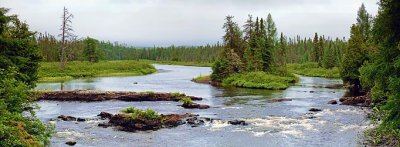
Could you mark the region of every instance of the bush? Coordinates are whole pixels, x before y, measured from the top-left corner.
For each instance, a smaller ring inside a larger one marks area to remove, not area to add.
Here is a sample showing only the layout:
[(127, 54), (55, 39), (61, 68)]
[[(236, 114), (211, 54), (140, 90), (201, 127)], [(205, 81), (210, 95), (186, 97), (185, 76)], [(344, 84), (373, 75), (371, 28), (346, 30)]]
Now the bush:
[(157, 112), (151, 109), (141, 110), (142, 109), (137, 109), (133, 107), (131, 107), (121, 110), (121, 112), (129, 114), (129, 117), (133, 119), (144, 119), (149, 120), (160, 119), (161, 117)]
[(288, 76), (279, 76), (268, 73), (262, 72), (249, 72), (247, 73), (233, 74), (229, 77), (224, 80), (222, 84), (225, 86), (233, 86), (247, 88), (256, 88), (263, 89), (278, 90), (282, 90), (287, 88), (298, 80), (297, 79), (294, 75)]
[(188, 97), (185, 97), (180, 100), (180, 101), (184, 103), (182, 104), (188, 105), (193, 104), (193, 103), (192, 99)]

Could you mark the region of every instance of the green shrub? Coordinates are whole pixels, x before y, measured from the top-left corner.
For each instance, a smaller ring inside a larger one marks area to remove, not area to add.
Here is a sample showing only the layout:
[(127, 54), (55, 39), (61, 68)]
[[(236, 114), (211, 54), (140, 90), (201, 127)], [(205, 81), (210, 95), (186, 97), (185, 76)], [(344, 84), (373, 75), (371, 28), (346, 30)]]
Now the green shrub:
[(259, 71), (260, 72), (252, 72), (236, 74), (233, 74), (229, 77), (224, 80), (222, 84), (225, 86), (233, 86), (247, 88), (270, 89), (271, 90), (282, 90), (287, 88), (297, 81), (297, 79), (294, 75), (288, 76), (282, 76), (274, 75), (272, 74)]
[(145, 119), (147, 120), (152, 119), (150, 120), (156, 119), (160, 119), (161, 117), (157, 112), (151, 109), (141, 110), (142, 109), (137, 109), (133, 107), (131, 107), (121, 110), (121, 112), (129, 114), (129, 117), (133, 119)]
[(193, 102), (192, 99), (188, 97), (185, 97), (180, 100), (180, 101), (184, 103), (183, 104), (189, 105), (194, 103)]
[(172, 95), (170, 96), (175, 97), (184, 96), (185, 94), (177, 92), (175, 92), (170, 94)]

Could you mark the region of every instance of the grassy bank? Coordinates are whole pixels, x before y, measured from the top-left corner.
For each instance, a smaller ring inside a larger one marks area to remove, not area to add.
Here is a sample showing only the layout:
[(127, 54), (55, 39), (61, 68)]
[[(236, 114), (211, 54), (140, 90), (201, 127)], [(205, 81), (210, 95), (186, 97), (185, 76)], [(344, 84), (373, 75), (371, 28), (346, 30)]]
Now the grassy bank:
[(208, 84), (211, 80), (211, 79), (209, 75), (204, 76), (200, 75), (200, 76), (193, 78), (192, 81), (198, 83), (203, 83)]
[(164, 61), (148, 60), (140, 60), (140, 61), (149, 63), (150, 64), (154, 64), (152, 63), (158, 64), (175, 65), (191, 66), (206, 67), (211, 67), (213, 63), (207, 62), (194, 62), (178, 61)]
[(335, 78), (340, 78), (340, 76), (339, 69), (336, 67), (330, 69), (326, 69), (318, 66), (318, 63), (314, 63), (310, 62), (309, 63), (297, 64), (288, 64), (287, 67), (289, 72), (301, 75), (315, 77)]
[(146, 62), (123, 60), (125, 61), (103, 61), (96, 63), (91, 63), (84, 61), (74, 61), (67, 64), (65, 70), (61, 71), (59, 66), (59, 62), (44, 62), (40, 63), (39, 73), (39, 82), (54, 82), (65, 81), (70, 80), (74, 78), (91, 77), (106, 76), (132, 76), (143, 75), (153, 73), (157, 71), (153, 66)]
[(250, 72), (246, 73), (234, 74), (224, 80), (223, 79), (222, 85), (225, 86), (231, 86), (247, 88), (267, 89), (272, 90), (282, 90), (287, 88), (297, 81), (297, 77), (293, 75), (288, 74), (285, 76), (281, 76), (269, 73), (263, 72)]

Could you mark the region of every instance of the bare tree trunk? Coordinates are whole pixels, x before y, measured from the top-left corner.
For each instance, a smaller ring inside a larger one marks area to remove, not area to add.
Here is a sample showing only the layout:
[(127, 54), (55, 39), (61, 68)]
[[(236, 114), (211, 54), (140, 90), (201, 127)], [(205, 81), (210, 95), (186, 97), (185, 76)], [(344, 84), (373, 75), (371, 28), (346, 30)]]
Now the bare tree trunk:
[(64, 71), (67, 60), (66, 54), (67, 44), (67, 39), (73, 37), (75, 36), (71, 33), (73, 31), (71, 25), (68, 23), (72, 23), (71, 20), (73, 17), (73, 15), (69, 13), (67, 9), (64, 7), (62, 18), (62, 24), (61, 29), (62, 33), (59, 35), (61, 38), (60, 58), (60, 67), (62, 71), (63, 69)]

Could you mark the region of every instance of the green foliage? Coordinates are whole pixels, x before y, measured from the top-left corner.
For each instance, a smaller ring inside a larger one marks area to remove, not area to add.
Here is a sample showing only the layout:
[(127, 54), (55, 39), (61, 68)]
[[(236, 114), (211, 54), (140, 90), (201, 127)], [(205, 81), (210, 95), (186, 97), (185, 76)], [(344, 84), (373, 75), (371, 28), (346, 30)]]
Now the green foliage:
[(185, 94), (178, 92), (173, 92), (175, 93), (171, 93), (171, 96), (175, 97), (184, 96)]
[(321, 67), (319, 67), (318, 63), (312, 62), (307, 62), (309, 63), (297, 64), (289, 64), (287, 65), (289, 73), (293, 73), (306, 76), (318, 77), (333, 78), (340, 78), (340, 76), (339, 69), (336, 67), (330, 69), (326, 69)]
[(359, 78), (360, 74), (358, 70), (363, 64), (364, 61), (366, 61), (366, 52), (365, 48), (366, 48), (363, 38), (358, 26), (354, 25), (351, 28), (351, 36), (349, 40), (349, 43), (347, 48), (345, 48), (343, 56), (343, 61), (342, 65), (340, 69), (340, 73), (342, 78), (345, 83), (354, 84), (359, 87), (360, 83)]
[(182, 104), (188, 105), (193, 104), (193, 103), (192, 99), (188, 97), (185, 97), (179, 100), (182, 102), (184, 103)]
[[(20, 22), (16, 16), (5, 16), (8, 10), (0, 7), (0, 92), (0, 146), (43, 146), (48, 145), (52, 132), (51, 127), (44, 125), (41, 121), (37, 119), (31, 106), (32, 96), (29, 90), (35, 86), (35, 81), (37, 78), (37, 70), (39, 57), (37, 45), (33, 39), (33, 33), (28, 30), (27, 24)], [(28, 110), (27, 113), (22, 114), (23, 110)]]
[(106, 76), (112, 76), (143, 75), (153, 73), (157, 70), (151, 65), (149, 63), (136, 61), (103, 61), (96, 63), (92, 63), (84, 61), (74, 61), (69, 63), (69, 65), (63, 70), (58, 69), (59, 63), (57, 62), (44, 62), (40, 63), (39, 73), (40, 81), (59, 80), (65, 80), (72, 79), (69, 77), (78, 78), (83, 77)]
[[(382, 117), (381, 118), (382, 122), (377, 129), (377, 133), (373, 134), (379, 141), (394, 142), (398, 147), (400, 138), (400, 71), (400, 1), (392, 0), (380, 0), (380, 5), (379, 12), (375, 19), (372, 31), (372, 37), (373, 41), (378, 47), (378, 52), (371, 57), (373, 57), (371, 62), (367, 63), (360, 68), (360, 76), (361, 82), (364, 88), (371, 91), (373, 100), (377, 103), (375, 106), (378, 111), (375, 113), (379, 113)], [(391, 136), (393, 140), (389, 140), (383, 136)]]
[(121, 112), (129, 114), (129, 117), (132, 119), (141, 119), (150, 120), (161, 119), (161, 116), (155, 111), (151, 109), (141, 110), (142, 109), (137, 109), (133, 107), (131, 107), (121, 110)]
[(288, 76), (280, 76), (259, 71), (257, 72), (250, 72), (246, 73), (234, 74), (227, 78), (223, 81), (223, 85), (228, 86), (230, 85), (239, 87), (250, 88), (270, 89), (271, 90), (282, 90), (287, 88), (297, 81), (297, 79), (294, 75)]
[(87, 38), (83, 40), (84, 44), (85, 44), (83, 53), (87, 60), (88, 61), (93, 63), (98, 62), (101, 56), (100, 50), (98, 48), (98, 41), (95, 39), (88, 37)]
[(0, 68), (3, 69), (15, 68), (18, 72), (16, 74), (16, 79), (27, 83), (30, 88), (36, 87), (34, 83), (37, 79), (37, 74), (38, 62), (40, 59), (38, 52), (37, 44), (35, 42), (33, 37), (34, 33), (28, 30), (28, 25), (22, 22), (16, 17), (5, 16), (8, 10), (0, 7), (0, 18), (3, 22), (0, 25), (2, 31), (0, 35)]

